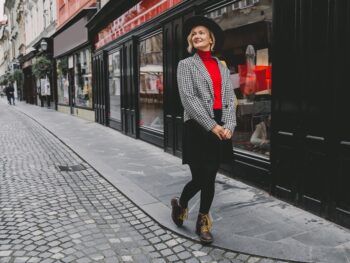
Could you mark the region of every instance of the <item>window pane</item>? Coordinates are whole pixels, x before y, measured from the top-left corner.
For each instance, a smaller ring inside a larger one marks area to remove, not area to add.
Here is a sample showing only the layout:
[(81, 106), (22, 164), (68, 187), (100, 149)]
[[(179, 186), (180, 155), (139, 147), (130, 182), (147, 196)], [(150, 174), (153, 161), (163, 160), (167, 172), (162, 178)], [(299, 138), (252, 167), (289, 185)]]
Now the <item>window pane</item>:
[(114, 53), (109, 55), (109, 84), (110, 106), (110, 110), (109, 115), (111, 119), (115, 119), (116, 120), (121, 121), (121, 106), (120, 102), (121, 80), (120, 59), (120, 51), (118, 51)]
[[(269, 157), (270, 147), (271, 79), (272, 66), (271, 59), (272, 0), (261, 1), (251, 0), (243, 0), (229, 5), (234, 8), (219, 9), (222, 11), (219, 16), (213, 19), (224, 29), (225, 39), (225, 44), (222, 51), (216, 54), (220, 59), (225, 61), (231, 73), (231, 80), (237, 99), (237, 126), (233, 138), (234, 147), (246, 151), (255, 153), (263, 157)], [(212, 16), (209, 12), (208, 16)]]
[(140, 81), (139, 85), (140, 91), (140, 126), (143, 127), (156, 130), (162, 132), (164, 131), (163, 118), (163, 64), (162, 41), (162, 34), (160, 33), (145, 40), (140, 43), (140, 75), (139, 79)]
[(75, 102), (76, 106), (92, 108), (92, 87), (91, 83), (92, 79), (91, 68), (91, 55), (89, 49), (85, 49), (80, 51), (75, 54), (74, 82), (75, 88)]
[(60, 104), (69, 105), (69, 89), (68, 70), (68, 59), (66, 56), (65, 58), (59, 59), (58, 58), (56, 66), (57, 70), (57, 82), (58, 102)]

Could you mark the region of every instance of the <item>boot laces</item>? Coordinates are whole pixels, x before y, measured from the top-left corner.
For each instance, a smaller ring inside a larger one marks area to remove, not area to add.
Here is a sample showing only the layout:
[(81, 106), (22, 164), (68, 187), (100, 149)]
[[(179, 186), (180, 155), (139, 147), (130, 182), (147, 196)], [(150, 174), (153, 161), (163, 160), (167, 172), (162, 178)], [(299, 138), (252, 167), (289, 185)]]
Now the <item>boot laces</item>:
[(188, 208), (184, 209), (181, 208), (182, 211), (180, 215), (179, 214), (179, 219), (183, 221), (188, 218)]
[(204, 214), (206, 215), (202, 215), (201, 220), (201, 231), (204, 232), (210, 232), (210, 231), (212, 227), (212, 222), (208, 214)]

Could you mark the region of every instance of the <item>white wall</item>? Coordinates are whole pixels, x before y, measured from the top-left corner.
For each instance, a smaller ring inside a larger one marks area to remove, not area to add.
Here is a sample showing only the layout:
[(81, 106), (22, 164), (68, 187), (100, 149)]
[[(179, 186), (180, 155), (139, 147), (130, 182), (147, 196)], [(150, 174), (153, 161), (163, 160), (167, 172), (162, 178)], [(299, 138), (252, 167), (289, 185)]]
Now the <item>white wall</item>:
[(28, 53), (32, 47), (40, 38), (45, 37), (50, 37), (55, 31), (55, 26), (57, 14), (56, 13), (56, 0), (26, 0), (26, 9), (27, 11), (25, 17), (25, 21), (26, 41), (25, 41)]

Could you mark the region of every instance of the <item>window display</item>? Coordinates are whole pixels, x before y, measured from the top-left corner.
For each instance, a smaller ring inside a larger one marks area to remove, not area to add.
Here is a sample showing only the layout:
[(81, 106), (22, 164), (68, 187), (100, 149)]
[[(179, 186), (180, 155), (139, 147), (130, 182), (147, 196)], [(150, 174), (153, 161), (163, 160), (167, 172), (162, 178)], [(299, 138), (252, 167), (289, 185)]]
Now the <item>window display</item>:
[(121, 74), (120, 55), (120, 51), (118, 51), (111, 54), (110, 54), (108, 59), (109, 79), (109, 106), (110, 104), (109, 111), (109, 117), (114, 120), (121, 121), (121, 102), (120, 98), (121, 90)]
[(231, 73), (231, 79), (235, 93), (237, 97), (237, 126), (233, 138), (234, 147), (238, 149), (259, 155), (259, 156), (269, 158), (270, 148), (271, 94), (272, 81), (271, 48), (272, 18), (272, 0), (242, 0), (211, 11), (206, 14), (217, 22), (225, 32), (225, 44), (222, 50), (216, 54), (219, 58), (225, 62)]
[(69, 90), (68, 69), (68, 57), (63, 57), (65, 58), (57, 59), (56, 69), (57, 67), (57, 86), (58, 100), (58, 104), (67, 105), (69, 105)]
[(163, 132), (164, 128), (163, 119), (163, 64), (162, 41), (162, 34), (160, 33), (142, 41), (141, 42), (139, 47), (140, 69), (139, 86), (140, 100), (140, 126), (158, 131)]
[(92, 85), (91, 58), (90, 49), (85, 49), (76, 53), (74, 57), (75, 62), (74, 73), (75, 98), (75, 105), (81, 107), (92, 108)]

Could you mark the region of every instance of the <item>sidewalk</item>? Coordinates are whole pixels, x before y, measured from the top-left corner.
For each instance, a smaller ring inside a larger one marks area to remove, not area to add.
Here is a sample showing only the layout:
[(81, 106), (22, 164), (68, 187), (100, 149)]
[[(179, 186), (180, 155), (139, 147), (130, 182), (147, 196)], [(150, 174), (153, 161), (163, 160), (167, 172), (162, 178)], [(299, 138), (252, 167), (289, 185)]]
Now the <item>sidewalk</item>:
[[(183, 187), (190, 177), (189, 167), (181, 165), (181, 160), (148, 143), (128, 137), (119, 132), (96, 123), (87, 121), (49, 109), (18, 102), (16, 109), (34, 119), (56, 136), (96, 169), (99, 173), (113, 184), (143, 210), (163, 226), (189, 238), (198, 239), (194, 232), (195, 222), (198, 210), (198, 195), (190, 204), (190, 218), (185, 223), (183, 228), (177, 228), (170, 220), (170, 198), (179, 194)], [(211, 212), (214, 221), (213, 232), (215, 239), (213, 246), (225, 248), (235, 251), (279, 259), (301, 262), (324, 262), (335, 263), (350, 262), (350, 231), (275, 198), (263, 191), (222, 175), (217, 175), (216, 194)], [(6, 103), (4, 99), (0, 103)]]

